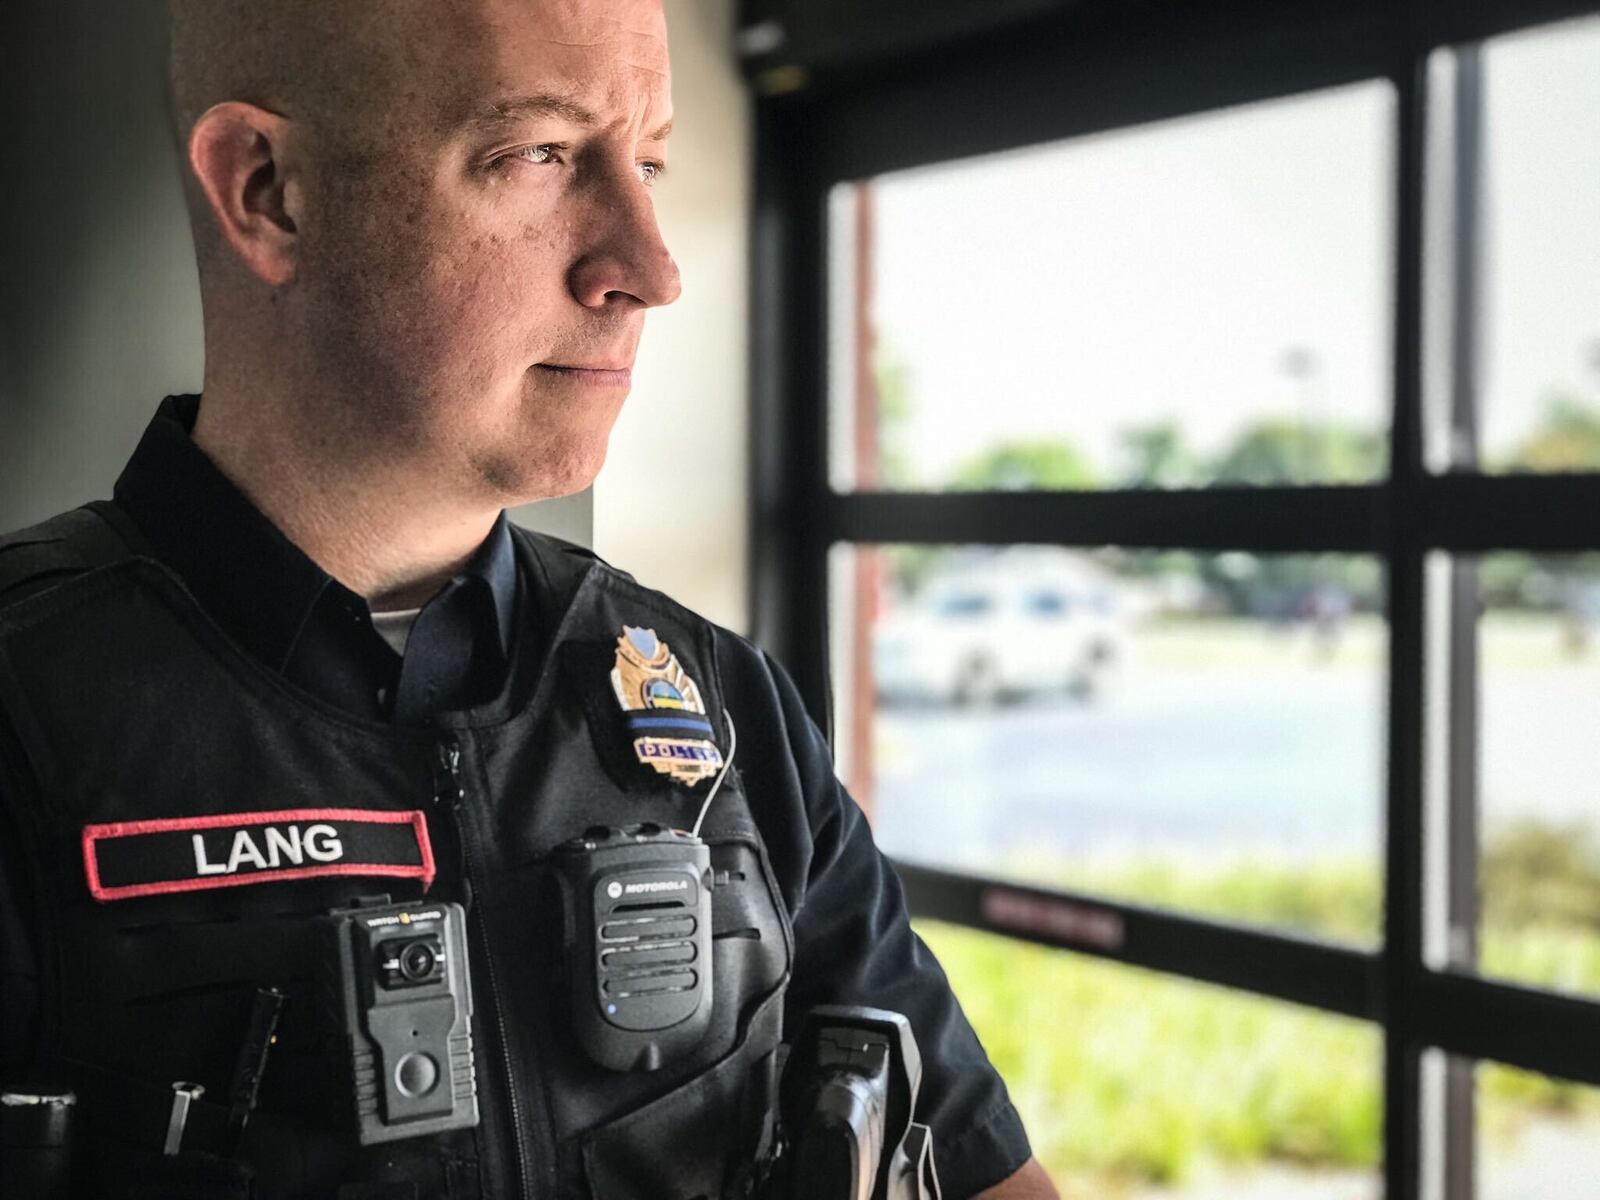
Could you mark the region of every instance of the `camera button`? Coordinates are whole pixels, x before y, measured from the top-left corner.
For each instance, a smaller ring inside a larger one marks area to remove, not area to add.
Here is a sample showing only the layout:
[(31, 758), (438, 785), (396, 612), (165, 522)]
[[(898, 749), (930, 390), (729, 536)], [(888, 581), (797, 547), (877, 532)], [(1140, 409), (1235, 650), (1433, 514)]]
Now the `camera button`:
[(395, 1067), (395, 1083), (400, 1092), (408, 1097), (414, 1098), (423, 1096), (432, 1091), (438, 1081), (439, 1071), (437, 1062), (430, 1056), (421, 1052), (411, 1052), (401, 1058)]

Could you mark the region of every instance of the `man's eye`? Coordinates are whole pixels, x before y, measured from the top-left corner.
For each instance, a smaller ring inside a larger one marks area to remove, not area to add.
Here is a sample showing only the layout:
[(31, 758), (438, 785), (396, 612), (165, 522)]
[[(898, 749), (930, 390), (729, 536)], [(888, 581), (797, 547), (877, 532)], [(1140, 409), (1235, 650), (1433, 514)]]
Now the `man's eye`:
[(539, 144), (518, 149), (507, 157), (521, 160), (536, 165), (543, 165), (557, 160), (556, 156), (559, 151), (565, 148), (562, 144)]
[[(507, 154), (501, 161), (506, 162), (514, 160), (536, 165), (547, 165), (562, 161), (560, 155), (569, 148), (567, 143), (542, 143), (521, 148)], [(636, 164), (643, 182), (650, 184), (659, 179), (666, 171), (666, 163), (656, 160), (643, 160)]]

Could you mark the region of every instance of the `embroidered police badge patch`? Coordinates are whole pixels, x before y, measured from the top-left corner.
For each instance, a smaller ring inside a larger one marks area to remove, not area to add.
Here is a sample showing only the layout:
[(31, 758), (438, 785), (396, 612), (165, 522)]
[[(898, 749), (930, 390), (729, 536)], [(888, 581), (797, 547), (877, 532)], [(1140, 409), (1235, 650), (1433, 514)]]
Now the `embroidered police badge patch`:
[(614, 691), (623, 710), (638, 761), (684, 784), (693, 785), (715, 774), (724, 763), (698, 687), (653, 630), (625, 626), (616, 646), (616, 664), (610, 675)]

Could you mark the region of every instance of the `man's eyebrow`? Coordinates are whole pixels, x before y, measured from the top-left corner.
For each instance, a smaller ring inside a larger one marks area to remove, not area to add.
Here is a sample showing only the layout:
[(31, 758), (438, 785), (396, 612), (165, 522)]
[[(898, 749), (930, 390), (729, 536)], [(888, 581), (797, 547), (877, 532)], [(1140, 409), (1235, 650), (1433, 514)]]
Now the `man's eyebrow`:
[[(593, 128), (602, 124), (599, 116), (576, 100), (556, 93), (537, 92), (500, 99), (469, 112), (460, 123), (464, 127), (476, 130), (492, 129), (515, 121), (542, 118), (557, 118), (585, 128)], [(642, 139), (648, 141), (664, 141), (672, 131), (673, 121), (669, 120)]]
[(599, 124), (599, 117), (576, 100), (554, 93), (538, 92), (498, 99), (468, 112), (459, 124), (473, 128), (490, 128), (517, 120), (544, 117), (556, 117), (581, 126), (592, 127)]

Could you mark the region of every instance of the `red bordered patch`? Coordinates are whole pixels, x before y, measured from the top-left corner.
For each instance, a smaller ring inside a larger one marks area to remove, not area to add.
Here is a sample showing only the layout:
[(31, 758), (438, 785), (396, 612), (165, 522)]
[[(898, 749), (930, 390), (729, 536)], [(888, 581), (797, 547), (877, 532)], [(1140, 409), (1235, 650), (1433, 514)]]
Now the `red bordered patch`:
[(100, 901), (328, 876), (382, 876), (420, 879), (426, 891), (435, 877), (435, 863), (423, 811), (382, 811), (347, 809), (299, 809), (88, 825), (81, 836), (89, 892)]

